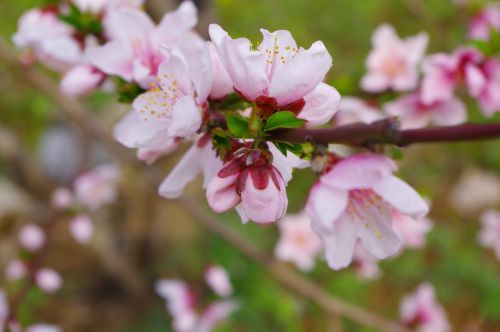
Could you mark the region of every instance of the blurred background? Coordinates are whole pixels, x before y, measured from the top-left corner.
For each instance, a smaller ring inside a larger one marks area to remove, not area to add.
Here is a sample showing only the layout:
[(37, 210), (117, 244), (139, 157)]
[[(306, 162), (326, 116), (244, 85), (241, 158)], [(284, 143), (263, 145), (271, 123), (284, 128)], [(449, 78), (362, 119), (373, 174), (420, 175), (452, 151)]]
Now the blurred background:
[[(42, 261), (62, 274), (64, 281), (61, 291), (49, 296), (34, 288), (29, 290), (18, 311), (22, 322), (42, 321), (56, 323), (68, 331), (171, 331), (171, 323), (163, 302), (154, 292), (153, 285), (158, 278), (180, 278), (192, 285), (202, 302), (210, 301), (212, 294), (205, 289), (202, 272), (209, 264), (220, 264), (228, 270), (240, 308), (216, 331), (339, 331), (339, 323), (317, 306), (284, 287), (270, 277), (262, 267), (198, 224), (177, 202), (161, 199), (137, 169), (117, 160), (87, 131), (67, 120), (51, 97), (32, 87), (17, 69), (0, 60), (0, 269), (18, 255), (17, 230), (27, 222), (52, 223), (51, 237)], [(500, 208), (500, 140), (484, 142), (411, 146), (403, 151), (400, 175), (432, 201), (431, 217), (434, 227), (428, 235), (426, 248), (419, 250), (407, 250), (395, 258), (381, 262), (382, 276), (377, 280), (361, 280), (351, 267), (339, 272), (331, 271), (321, 260), (307, 276), (330, 294), (386, 317), (397, 320), (400, 300), (423, 281), (431, 281), (455, 331), (500, 331), (500, 265), (492, 251), (478, 245), (479, 216), (485, 208)], [(254, 0), (250, 1), (214, 0), (197, 2), (201, 11), (200, 33), (206, 36), (208, 22), (217, 22), (234, 36), (245, 36), (255, 41), (260, 39), (258, 28), (290, 30), (299, 45), (307, 46), (316, 40), (323, 40), (333, 57), (335, 63), (327, 79), (344, 95), (362, 95), (358, 83), (365, 71), (364, 60), (369, 50), (372, 31), (381, 23), (390, 22), (402, 37), (426, 31), (430, 34), (429, 52), (450, 51), (464, 42), (470, 11), (450, 0), (364, 0)], [(115, 162), (121, 167), (118, 200), (92, 214), (96, 229), (89, 245), (80, 245), (72, 239), (64, 218), (55, 222), (49, 205), (51, 192), (58, 186), (69, 186), (80, 173), (103, 162)], [(242, 225), (234, 212), (218, 215), (221, 223), (236, 230), (257, 247), (271, 256), (278, 237), (278, 229), (251, 224)], [(98, 91), (82, 101), (96, 119), (109, 128), (128, 110), (127, 105), (117, 103), (113, 95)], [(0, 30), (3, 39), (9, 43), (21, 13), (42, 4), (41, 0), (4, 1), (0, 3)], [(312, 171), (298, 171), (288, 190), (291, 212), (299, 212), (304, 206), (307, 190), (315, 180)], [(147, 1), (146, 9), (155, 19), (178, 5), (175, 1)], [(159, 162), (165, 176), (186, 149), (182, 148)], [(346, 319), (341, 319), (342, 331), (379, 331)], [(197, 198), (205, 205), (199, 179), (188, 187), (187, 194)], [(469, 105), (470, 119), (483, 121), (475, 102)], [(6, 282), (1, 274), (1, 286), (13, 292), (23, 286)], [(500, 120), (498, 116), (487, 121)]]

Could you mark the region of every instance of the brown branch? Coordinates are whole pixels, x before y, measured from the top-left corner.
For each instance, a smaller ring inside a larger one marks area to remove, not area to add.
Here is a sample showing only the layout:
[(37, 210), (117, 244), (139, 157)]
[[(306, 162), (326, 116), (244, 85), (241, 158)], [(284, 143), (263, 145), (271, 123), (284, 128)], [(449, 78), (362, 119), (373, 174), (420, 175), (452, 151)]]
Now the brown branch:
[(322, 129), (297, 129), (277, 130), (271, 133), (272, 139), (295, 143), (312, 142), (326, 144), (331, 143), (339, 143), (360, 146), (370, 146), (374, 144), (388, 144), (403, 147), (411, 144), (422, 143), (455, 142), (496, 138), (500, 138), (500, 123), (470, 124), (466, 124), (443, 127), (434, 127), (418, 129), (402, 130), (398, 129), (397, 121), (393, 118), (387, 118), (370, 124), (358, 123)]
[[(190, 198), (181, 198), (178, 203), (209, 231), (223, 239), (245, 255), (264, 267), (273, 278), (305, 298), (315, 303), (329, 313), (334, 314), (341, 314), (355, 321), (384, 331), (395, 332), (409, 331), (408, 329), (368, 311), (347, 303), (327, 293), (314, 283), (293, 270), (281, 264), (253, 245), (240, 235), (212, 217), (203, 209), (199, 208), (200, 203)], [(76, 101), (71, 100), (60, 94), (57, 85), (36, 68), (23, 68), (18, 62), (15, 55), (1, 38), (0, 41), (0, 59), (8, 63), (11, 69), (17, 69), (24, 79), (35, 88), (47, 94), (56, 103), (71, 122), (75, 122), (104, 144), (119, 159), (126, 162), (130, 162), (130, 155), (117, 146), (108, 132), (93, 121), (88, 110)], [(147, 172), (143, 172), (146, 177), (155, 179), (154, 186), (158, 184), (161, 179), (158, 175), (156, 167)]]

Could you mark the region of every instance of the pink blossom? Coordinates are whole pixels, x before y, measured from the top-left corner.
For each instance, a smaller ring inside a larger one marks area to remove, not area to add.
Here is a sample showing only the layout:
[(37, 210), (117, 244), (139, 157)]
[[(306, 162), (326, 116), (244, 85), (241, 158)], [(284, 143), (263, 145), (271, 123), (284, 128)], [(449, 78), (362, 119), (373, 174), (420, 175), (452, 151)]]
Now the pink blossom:
[(210, 266), (205, 272), (205, 278), (207, 283), (216, 294), (222, 297), (228, 297), (233, 293), (233, 289), (226, 270), (220, 266)]
[(62, 279), (58, 272), (52, 269), (48, 268), (43, 268), (38, 270), (35, 275), (35, 279), (36, 283), (40, 289), (48, 293), (53, 293), (61, 287), (62, 283)]
[(5, 276), (7, 280), (14, 281), (25, 277), (27, 272), (27, 268), (26, 264), (22, 261), (18, 259), (14, 259), (16, 260), (11, 260), (8, 264), (5, 270)]
[(451, 329), (445, 313), (441, 305), (436, 302), (433, 285), (427, 283), (423, 283), (417, 289), (415, 293), (404, 298), (400, 307), (400, 316), (402, 323), (409, 327), (416, 328), (415, 331), (422, 332), (447, 332)]
[(466, 68), (466, 77), (470, 95), (473, 97), (478, 98), (483, 114), (491, 117), (495, 111), (500, 111), (500, 61), (496, 59), (491, 58), (479, 66), (470, 66)]
[(426, 241), (425, 235), (432, 229), (432, 222), (426, 217), (421, 218), (417, 219), (410, 216), (401, 213), (396, 210), (392, 210), (392, 218), (394, 230), (395, 230), (402, 240), (404, 247), (409, 248), (421, 248), (425, 245)]
[(46, 241), (46, 237), (43, 230), (38, 226), (34, 224), (30, 223), (23, 226), (19, 233), (18, 238), (20, 243), (23, 248), (32, 252), (35, 252), (41, 249), (45, 245)]
[(209, 183), (207, 189), (207, 196), (208, 202), (212, 209), (217, 212), (223, 212), (235, 207), (241, 203), (240, 212), (243, 216), (243, 221), (247, 218), (258, 223), (269, 223), (280, 219), (284, 216), (288, 203), (284, 181), (276, 167), (272, 166), (264, 155), (260, 151), (254, 150), (252, 152), (236, 157), (225, 165)]
[(320, 239), (311, 228), (311, 222), (308, 216), (303, 212), (296, 215), (286, 215), (284, 219), (278, 224), (280, 232), (280, 237), (274, 252), (277, 258), (284, 261), (289, 261), (293, 263), (299, 268), (304, 271), (310, 271), (314, 266), (315, 260), (322, 248)]
[(86, 56), (92, 65), (108, 75), (116, 75), (127, 81), (135, 81), (145, 88), (154, 81), (160, 64), (169, 57), (160, 51), (160, 45), (176, 46), (186, 53), (196, 54), (203, 45), (202, 39), (191, 30), (197, 24), (197, 15), (196, 8), (192, 2), (184, 1), (176, 11), (166, 14), (157, 27), (150, 18), (144, 12), (128, 8), (117, 10), (110, 15), (106, 23), (107, 33), (111, 40), (103, 46), (89, 47), (86, 51)]
[(423, 68), (424, 74), (422, 84), (421, 95), (423, 103), (430, 104), (442, 100), (448, 100), (452, 99), (454, 90), (459, 83), (463, 82), (470, 70), (479, 64), (482, 59), (482, 55), (478, 50), (471, 48), (460, 48), (450, 54), (440, 53), (429, 56), (423, 61)]
[(62, 332), (62, 329), (59, 327), (55, 325), (53, 325), (37, 323), (29, 326), (26, 328), (25, 332)]
[(354, 97), (348, 97), (343, 97), (340, 101), (339, 110), (336, 114), (334, 118), (335, 124), (340, 125), (345, 125), (360, 122), (369, 124), (381, 119), (385, 117), (383, 113), (377, 108), (369, 104), (361, 99)]
[(481, 219), (482, 227), (478, 237), (479, 243), (484, 246), (493, 249), (495, 253), (498, 260), (500, 260), (500, 212), (492, 210), (487, 210), (481, 215)]
[[(233, 83), (234, 87), (246, 100), (257, 102), (261, 107), (287, 109), (304, 112), (303, 117), (314, 125), (324, 123), (330, 119), (336, 111), (340, 96), (334, 88), (322, 83), (322, 81), (332, 65), (332, 59), (322, 42), (318, 41), (312, 44), (308, 50), (298, 47), (289, 31), (283, 30), (272, 32), (262, 29), (263, 40), (256, 49), (252, 49), (252, 45), (248, 39), (243, 38), (233, 39), (218, 25), (212, 23), (209, 27), (210, 37)], [(318, 109), (315, 115), (314, 109)]]
[(203, 136), (196, 141), (177, 164), (168, 176), (164, 179), (159, 188), (160, 195), (167, 198), (176, 198), (181, 196), (186, 185), (197, 177), (200, 172), (203, 173), (204, 180), (203, 187), (206, 188), (209, 182), (222, 166), (222, 161), (218, 158), (210, 140), (208, 136)]
[(94, 226), (92, 220), (86, 215), (81, 214), (72, 218), (69, 222), (69, 228), (72, 235), (80, 244), (84, 244), (89, 242), (93, 234), (94, 230)]
[(230, 314), (237, 310), (239, 306), (237, 302), (230, 300), (224, 301), (218, 301), (211, 304), (205, 310), (201, 316), (199, 320), (198, 325), (195, 331), (198, 332), (208, 332), (212, 331), (215, 327), (230, 316)]
[(73, 29), (68, 25), (59, 19), (56, 12), (49, 9), (34, 9), (25, 13), (20, 19), (18, 25), (18, 30), (13, 37), (13, 41), (18, 48), (33, 52), (37, 59), (55, 70), (65, 70), (82, 60), (82, 53), (80, 45), (73, 37)]
[(172, 315), (173, 319), (174, 331), (187, 332), (193, 331), (197, 323), (198, 318), (196, 313), (194, 310), (194, 299), (190, 289), (189, 288), (186, 283), (180, 280), (170, 279), (164, 279), (156, 282), (155, 288), (157, 293), (166, 300), (168, 312)]
[(146, 147), (142, 147), (138, 148), (137, 153), (137, 158), (142, 161), (146, 162), (149, 165), (153, 164), (155, 161), (161, 157), (169, 154), (176, 150), (182, 141), (182, 139), (170, 138), (154, 146)]
[(372, 40), (373, 49), (368, 56), (366, 62), (366, 66), (369, 72), (361, 79), (361, 87), (368, 92), (381, 92), (387, 89), (392, 89), (398, 91), (405, 91), (410, 90), (416, 87), (418, 80), (418, 75), (417, 66), (421, 61), (427, 47), (428, 37), (426, 33), (421, 33), (415, 36), (401, 40), (396, 33), (393, 27), (387, 24), (383, 24), (376, 29), (373, 35)]
[(381, 271), (378, 265), (378, 259), (367, 251), (358, 243), (355, 248), (354, 252), (353, 261), (356, 273), (360, 278), (370, 280), (374, 280), (379, 278), (381, 274)]
[(60, 85), (61, 92), (65, 95), (73, 97), (86, 95), (95, 90), (104, 79), (105, 78), (104, 74), (97, 70), (93, 66), (86, 64), (82, 64), (74, 67), (67, 72), (62, 79)]
[[(167, 60), (163, 62), (158, 70), (158, 86), (154, 85), (149, 91), (138, 96), (133, 103), (133, 110), (115, 126), (115, 137), (123, 144), (128, 147), (155, 148), (167, 140), (179, 137), (190, 138), (199, 130), (202, 123), (202, 114), (211, 84), (210, 72), (202, 73), (200, 68), (198, 74), (191, 76), (192, 72), (186, 59), (178, 49), (166, 49), (165, 53), (169, 55)], [(209, 64), (204, 70), (208, 72)], [(190, 77), (195, 78), (196, 82), (191, 80)]]
[(69, 189), (61, 187), (55, 190), (52, 196), (52, 206), (57, 209), (61, 209), (62, 210), (67, 209), (73, 204), (74, 198), (72, 193)]
[(347, 266), (351, 263), (355, 246), (359, 240), (364, 249), (380, 260), (395, 254), (400, 248), (402, 242), (392, 225), (392, 209), (395, 208), (404, 214), (419, 218), (423, 217), (428, 211), (426, 203), (413, 188), (392, 174), (398, 168), (392, 160), (383, 156), (372, 154), (360, 154), (343, 159), (334, 164), (331, 169), (321, 176), (319, 180), (312, 189), (306, 207), (306, 211), (311, 218), (313, 228), (322, 239), (328, 264), (333, 269), (340, 269)]
[(210, 97), (216, 100), (224, 97), (228, 95), (233, 92), (233, 84), (217, 52), (213, 43), (209, 42), (209, 46), (208, 47), (209, 53), (212, 72), (213, 81), (210, 93)]
[(469, 34), (470, 38), (474, 39), (483, 40), (488, 40), (490, 37), (490, 30), (500, 31), (500, 4), (496, 3), (490, 3), (475, 16), (470, 24), (469, 29)]
[(144, 3), (144, 0), (71, 0), (73, 4), (77, 6), (81, 12), (90, 12), (98, 15), (101, 14), (111, 14), (115, 11), (126, 8), (135, 9), (141, 9)]
[(466, 122), (467, 118), (467, 113), (465, 105), (457, 98), (453, 96), (449, 99), (441, 99), (428, 104), (423, 102), (420, 93), (414, 93), (409, 95), (401, 97), (391, 102), (385, 104), (384, 108), (387, 113), (393, 116), (398, 116), (400, 120), (402, 129), (412, 129), (425, 127), (432, 123), (436, 125), (447, 126), (460, 124)]
[(93, 211), (98, 209), (105, 204), (109, 204), (115, 201), (117, 193), (116, 191), (116, 187), (119, 175), (119, 170), (115, 165), (109, 164), (103, 164), (79, 176), (75, 181), (74, 185), (76, 198), (83, 206)]

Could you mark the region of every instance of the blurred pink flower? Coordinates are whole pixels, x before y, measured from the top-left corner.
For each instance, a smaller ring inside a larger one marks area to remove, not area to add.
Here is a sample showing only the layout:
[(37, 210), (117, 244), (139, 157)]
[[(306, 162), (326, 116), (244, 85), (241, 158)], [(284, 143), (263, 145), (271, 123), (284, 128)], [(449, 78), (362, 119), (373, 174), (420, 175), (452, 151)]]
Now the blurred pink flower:
[(198, 325), (195, 331), (198, 332), (209, 332), (213, 330), (216, 326), (229, 317), (231, 313), (232, 313), (239, 308), (238, 302), (230, 300), (224, 301), (217, 301), (209, 305), (204, 311), (199, 320)]
[(252, 45), (248, 39), (243, 38), (233, 39), (218, 24), (210, 24), (209, 29), (210, 37), (233, 83), (235, 90), (247, 100), (255, 102), (261, 107), (275, 109), (286, 109), (294, 111), (314, 125), (326, 123), (336, 112), (340, 96), (334, 88), (321, 82), (332, 65), (332, 59), (322, 42), (317, 41), (307, 50), (298, 47), (289, 31), (283, 30), (272, 32), (262, 29), (263, 40), (256, 49), (252, 49)]
[(479, 233), (478, 238), (479, 243), (484, 246), (493, 249), (495, 253), (498, 260), (500, 261), (500, 212), (493, 210), (487, 210), (481, 215), (481, 219), (482, 227)]
[(410, 248), (421, 248), (425, 245), (426, 241), (426, 236), (428, 232), (432, 229), (432, 222), (426, 217), (418, 218), (414, 218), (408, 215), (403, 214), (394, 209), (393, 208), (392, 214), (392, 218), (394, 230), (396, 231), (402, 240), (403, 247)]
[(32, 224), (27, 224), (23, 226), (19, 233), (18, 238), (20, 243), (23, 248), (32, 252), (35, 252), (41, 249), (45, 245), (46, 241), (46, 237), (44, 231), (40, 227), (36, 225), (31, 223)]
[(62, 332), (63, 330), (59, 327), (55, 325), (53, 325), (37, 323), (29, 326), (25, 329), (25, 332)]
[(225, 297), (232, 295), (233, 291), (232, 285), (230, 281), (226, 270), (220, 266), (216, 266), (212, 265), (205, 272), (205, 279), (207, 283), (211, 288), (218, 296)]
[(141, 11), (128, 8), (117, 10), (110, 15), (105, 25), (107, 34), (110, 39), (104, 46), (87, 47), (86, 56), (92, 65), (108, 75), (118, 76), (127, 81), (135, 81), (145, 88), (152, 82), (154, 82), (159, 66), (169, 56), (163, 54), (160, 49), (160, 45), (175, 46), (190, 54), (197, 53), (203, 45), (201, 38), (192, 30), (197, 22), (197, 9), (191, 1), (184, 1), (176, 11), (166, 14), (157, 27), (148, 15)]
[(436, 301), (434, 293), (434, 289), (432, 285), (428, 283), (422, 283), (417, 289), (414, 294), (406, 297), (403, 300), (400, 307), (400, 316), (402, 323), (411, 328), (415, 328), (415, 331), (422, 332), (446, 332), (451, 330), (450, 326), (445, 313), (442, 307)]
[(82, 51), (80, 45), (73, 37), (73, 31), (72, 27), (61, 21), (58, 17), (56, 11), (49, 9), (33, 9), (23, 14), (18, 23), (18, 30), (13, 37), (14, 44), (19, 48), (33, 53), (38, 60), (55, 70), (62, 71), (78, 63), (82, 58)]
[(494, 112), (500, 111), (500, 61), (496, 59), (491, 58), (479, 66), (470, 66), (466, 68), (466, 77), (470, 95), (473, 97), (478, 98), (483, 114), (488, 116), (492, 116)]
[(94, 230), (94, 225), (90, 217), (86, 215), (81, 214), (72, 218), (69, 222), (69, 228), (72, 235), (75, 239), (77, 241), (81, 244), (85, 244), (89, 242), (93, 234)]
[(490, 37), (490, 30), (500, 32), (500, 3), (491, 3), (487, 5), (474, 17), (469, 26), (469, 37), (473, 39), (484, 40), (488, 40)]
[(76, 199), (86, 208), (92, 211), (95, 211), (105, 204), (109, 204), (115, 201), (117, 193), (116, 190), (117, 183), (119, 176), (119, 170), (114, 164), (103, 164), (77, 177), (74, 183), (74, 187)]
[(102, 72), (99, 71), (92, 66), (87, 64), (80, 64), (75, 66), (66, 72), (60, 83), (60, 88), (62, 93), (67, 96), (74, 97), (86, 95), (96, 89), (103, 80), (104, 80), (105, 76)]
[(334, 119), (335, 124), (340, 125), (345, 125), (360, 122), (369, 124), (381, 119), (386, 116), (376, 107), (370, 105), (360, 98), (347, 96), (340, 100), (339, 110), (336, 114)]
[(385, 104), (384, 108), (387, 113), (393, 116), (398, 116), (400, 120), (403, 129), (412, 129), (425, 127), (432, 123), (436, 125), (445, 126), (460, 124), (466, 122), (467, 118), (467, 113), (465, 105), (457, 98), (453, 96), (449, 99), (438, 100), (427, 104), (422, 101), (420, 93), (417, 92), (409, 95), (400, 97), (394, 101)]
[(312, 221), (313, 228), (322, 239), (328, 264), (333, 269), (337, 270), (347, 266), (351, 263), (356, 244), (359, 240), (364, 249), (379, 259), (386, 258), (397, 253), (402, 243), (400, 238), (393, 228), (392, 221), (392, 209), (394, 208), (405, 214), (418, 218), (423, 217), (428, 211), (427, 205), (414, 189), (392, 174), (398, 168), (392, 160), (384, 156), (372, 154), (359, 154), (341, 160), (334, 164), (331, 169), (321, 176), (319, 180), (312, 189), (307, 203), (306, 210)]
[(194, 297), (190, 289), (184, 281), (173, 279), (163, 279), (156, 282), (155, 289), (158, 295), (160, 295), (167, 303), (167, 310), (172, 315), (173, 319), (174, 330), (180, 332), (189, 332), (193, 330), (197, 322), (197, 315), (194, 309)]
[(353, 261), (354, 267), (357, 274), (360, 278), (370, 280), (374, 280), (380, 277), (381, 271), (378, 265), (378, 259), (366, 250), (358, 243), (355, 248), (354, 252)]
[(27, 273), (27, 268), (26, 264), (22, 261), (18, 259), (14, 259), (16, 260), (11, 260), (7, 265), (5, 271), (5, 276), (7, 280), (14, 281), (25, 277)]
[(78, 7), (80, 11), (85, 12), (90, 12), (98, 15), (101, 14), (107, 15), (111, 14), (115, 11), (126, 8), (137, 9), (141, 9), (144, 3), (144, 0), (72, 0), (71, 2)]
[(428, 41), (428, 35), (423, 32), (415, 36), (401, 40), (396, 33), (393, 27), (387, 24), (383, 24), (376, 29), (373, 35), (372, 40), (373, 49), (368, 56), (366, 62), (366, 66), (369, 72), (361, 79), (361, 86), (365, 91), (377, 93), (388, 89), (392, 89), (398, 91), (405, 91), (410, 90), (416, 87), (418, 80), (418, 74), (417, 67), (425, 53)]
[(241, 203), (240, 209), (239, 213), (243, 215), (243, 221), (247, 218), (257, 223), (270, 223), (281, 219), (285, 214), (288, 203), (284, 181), (276, 167), (270, 164), (266, 157), (259, 151), (253, 150), (250, 152), (242, 155), (235, 158), (222, 167), (208, 184), (206, 193), (208, 202), (211, 208), (217, 212), (223, 212), (235, 207)]
[(223, 165), (221, 160), (217, 157), (216, 153), (208, 136), (203, 136), (198, 139), (184, 155), (167, 177), (164, 179), (159, 188), (160, 195), (167, 198), (176, 198), (181, 196), (186, 185), (197, 177), (200, 172), (202, 172), (204, 180), (203, 187), (206, 188), (209, 182)]
[(320, 239), (316, 233), (311, 228), (311, 222), (308, 216), (303, 212), (296, 215), (291, 215), (287, 214), (278, 224), (280, 232), (280, 237), (274, 251), (275, 256), (279, 259), (285, 261), (289, 261), (293, 263), (299, 268), (304, 271), (309, 271), (314, 267), (315, 261), (322, 248)]
[(35, 275), (35, 279), (36, 283), (40, 289), (47, 293), (53, 293), (57, 291), (61, 286), (63, 281), (59, 273), (52, 269), (48, 268), (43, 268), (38, 270)]
[(423, 66), (424, 75), (422, 81), (421, 96), (423, 103), (430, 104), (439, 101), (452, 99), (455, 87), (466, 79), (466, 75), (475, 67), (477, 67), (482, 58), (481, 54), (478, 50), (471, 48), (459, 48), (450, 54), (440, 53), (428, 56), (424, 61)]
[(53, 207), (57, 209), (61, 209), (62, 210), (67, 209), (73, 204), (74, 200), (73, 194), (69, 189), (62, 187), (60, 187), (55, 190), (52, 195), (52, 200), (51, 202)]

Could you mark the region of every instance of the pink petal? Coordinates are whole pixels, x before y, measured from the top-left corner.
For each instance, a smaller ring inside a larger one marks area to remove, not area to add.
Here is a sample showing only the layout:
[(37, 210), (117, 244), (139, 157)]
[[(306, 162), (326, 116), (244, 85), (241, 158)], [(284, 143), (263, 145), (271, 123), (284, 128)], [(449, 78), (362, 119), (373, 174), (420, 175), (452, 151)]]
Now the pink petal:
[(325, 83), (320, 83), (313, 91), (304, 97), (305, 105), (297, 117), (308, 121), (308, 126), (319, 126), (325, 124), (330, 121), (337, 112), (340, 100), (340, 95), (335, 88)]
[(265, 95), (269, 87), (269, 82), (266, 73), (266, 66), (267, 62), (265, 56), (259, 52), (251, 50), (251, 44), (249, 40), (244, 38), (234, 39), (230, 38), (227, 33), (218, 25), (212, 23), (209, 27), (210, 37), (215, 46), (220, 58), (233, 82), (235, 88), (241, 92), (247, 99), (254, 100), (261, 95)]
[(201, 112), (197, 106), (195, 101), (193, 97), (189, 96), (184, 96), (179, 99), (176, 103), (173, 109), (172, 114), (172, 122), (168, 132), (170, 136), (175, 137), (181, 137), (188, 138), (192, 136), (199, 130), (202, 123)]
[(285, 105), (298, 100), (314, 90), (322, 81), (332, 65), (332, 59), (322, 42), (317, 41), (307, 50), (301, 50), (292, 58), (287, 62), (281, 66), (272, 79), (269, 91), (269, 96), (277, 99), (278, 105)]
[(343, 213), (346, 209), (348, 204), (348, 192), (346, 191), (336, 189), (324, 184), (321, 182), (317, 182), (311, 190), (309, 196), (306, 207), (306, 211), (313, 222), (317, 224), (316, 229), (320, 227), (325, 230), (332, 230), (336, 221)]
[(131, 81), (133, 77), (132, 58), (131, 50), (122, 43), (116, 41), (112, 41), (100, 47), (89, 47), (86, 49), (85, 56), (91, 64), (103, 72), (109, 75), (115, 75), (120, 77), (127, 81)]
[(132, 148), (147, 146), (157, 141), (161, 136), (161, 141), (166, 135), (167, 130), (166, 123), (158, 121), (145, 121), (138, 116), (138, 112), (132, 110), (115, 125), (113, 132), (115, 139), (125, 146)]
[(194, 144), (184, 155), (171, 172), (160, 185), (159, 190), (159, 194), (164, 197), (172, 199), (180, 197), (182, 194), (186, 185), (197, 177), (201, 170), (202, 159), (200, 153), (200, 149)]
[(314, 222), (313, 227), (322, 240), (325, 250), (325, 257), (329, 267), (335, 270), (339, 270), (348, 266), (349, 266), (352, 261), (355, 246), (357, 239), (354, 225), (353, 225), (352, 221), (348, 220), (344, 214), (339, 219), (335, 221), (333, 229), (330, 231), (324, 231), (323, 229), (314, 227)]
[(257, 223), (270, 223), (281, 219), (284, 215), (287, 208), (288, 202), (285, 185), (280, 175), (277, 175), (279, 184), (279, 188), (276, 187), (273, 181), (269, 178), (268, 186), (262, 190), (255, 187), (251, 175), (246, 179), (245, 189), (241, 192), (242, 207), (249, 219)]
[(379, 182), (385, 177), (395, 171), (397, 167), (391, 159), (384, 156), (373, 154), (359, 154), (347, 158), (339, 162), (328, 172), (321, 177), (320, 181), (327, 184), (333, 188), (341, 190), (345, 190), (369, 188)]
[(236, 174), (223, 178), (218, 177), (220, 176), (216, 176), (208, 183), (206, 194), (208, 203), (212, 209), (216, 212), (223, 212), (228, 210), (236, 206), (240, 201), (240, 196), (236, 192), (235, 186), (235, 182), (239, 175), (240, 174)]
[(415, 218), (421, 218), (427, 214), (429, 210), (427, 203), (422, 198), (412, 187), (400, 179), (391, 175), (383, 177), (383, 180), (373, 186), (373, 190), (385, 200), (400, 212), (411, 216)]
[(100, 82), (103, 80), (104, 76), (103, 74), (96, 71), (92, 66), (88, 65), (80, 65), (75, 67), (65, 74), (61, 82), (60, 87), (62, 93), (68, 96), (80, 96), (85, 95), (91, 92), (96, 89)]

